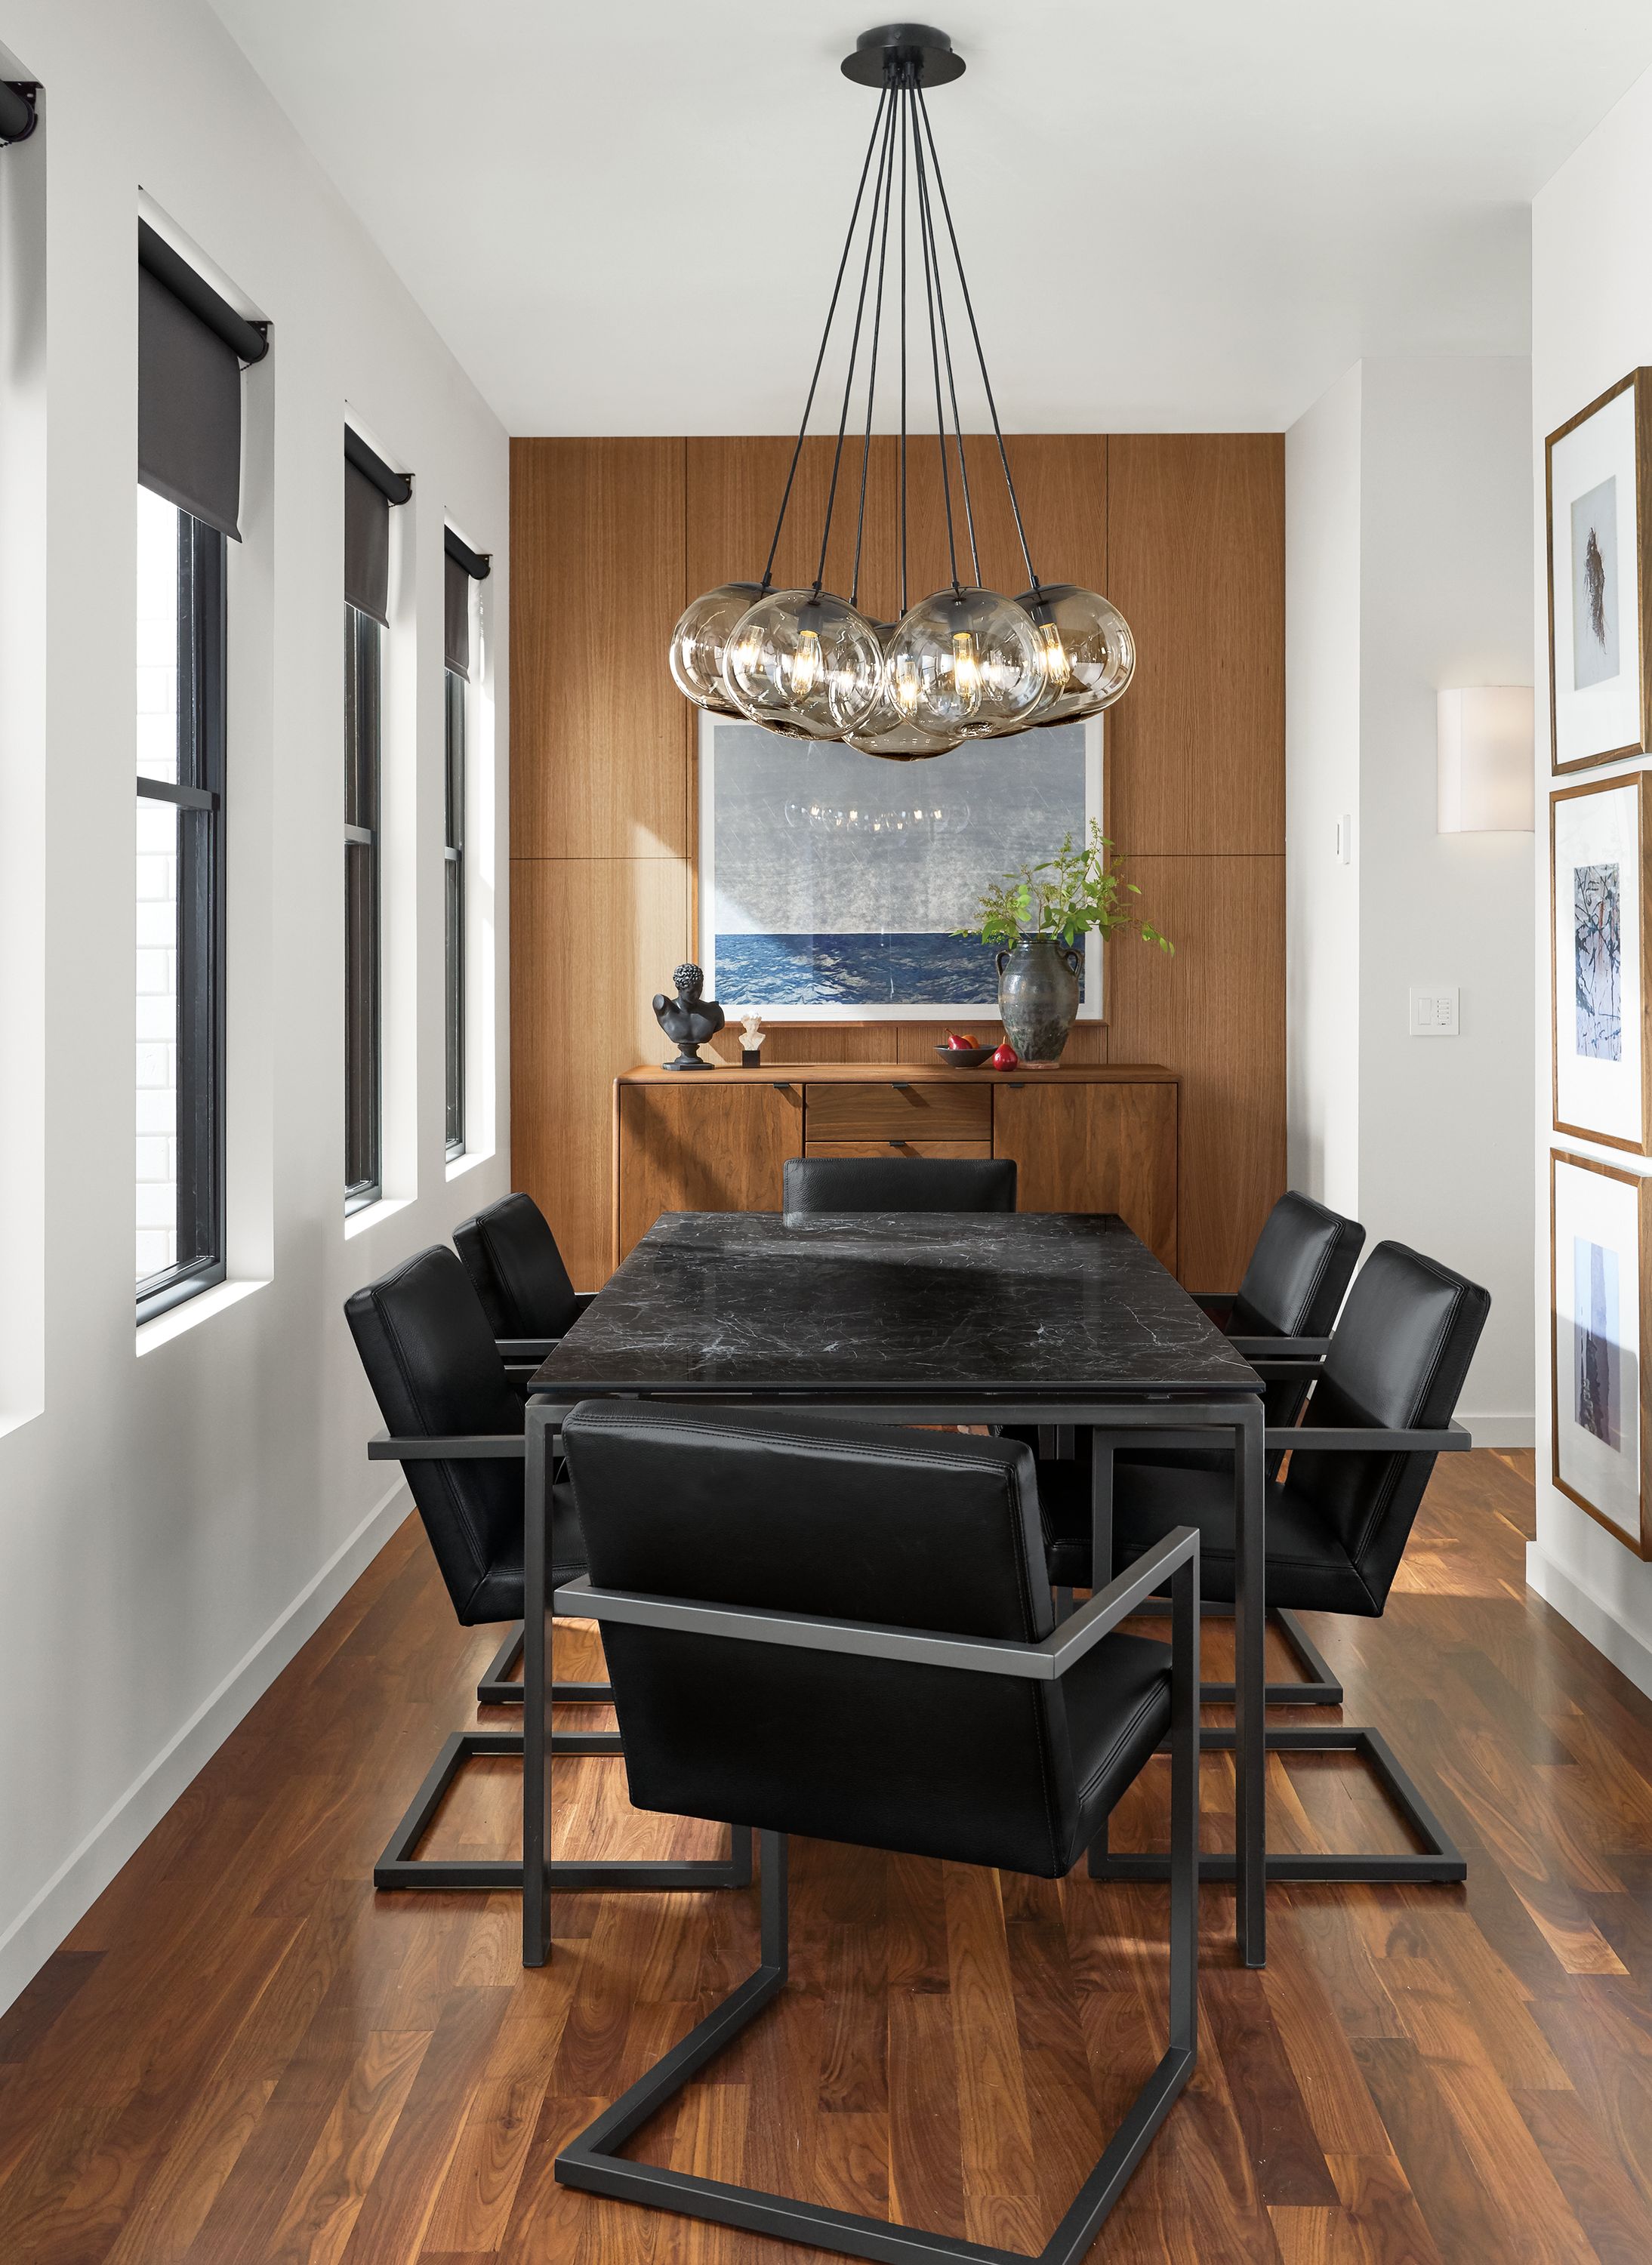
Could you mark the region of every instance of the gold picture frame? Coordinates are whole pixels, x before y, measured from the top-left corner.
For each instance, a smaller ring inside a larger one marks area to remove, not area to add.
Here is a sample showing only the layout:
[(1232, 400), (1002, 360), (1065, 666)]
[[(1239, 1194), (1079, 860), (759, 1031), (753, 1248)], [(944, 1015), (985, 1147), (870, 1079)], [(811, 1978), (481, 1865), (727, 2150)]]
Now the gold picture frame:
[[(1624, 377), (1547, 437), (1545, 446), (1551, 766), (1557, 776), (1637, 754), (1652, 747), (1652, 368), (1640, 368)], [(1561, 487), (1561, 583), (1557, 603), (1556, 479)], [(1634, 652), (1623, 649), (1632, 630)]]
[[(1652, 1234), (1648, 1233), (1648, 1204), (1651, 1178), (1595, 1159), (1550, 1150), (1550, 1292), (1552, 1482), (1554, 1488), (1642, 1560), (1652, 1560), (1652, 1494), (1648, 1474), (1652, 1464), (1652, 1365), (1644, 1357), (1642, 1328), (1652, 1310)], [(1598, 1334), (1577, 1325), (1575, 1295), (1568, 1313), (1565, 1371), (1571, 1391), (1561, 1400), (1562, 1279), (1576, 1280), (1583, 1265), (1575, 1234), (1569, 1277), (1561, 1274), (1558, 1230), (1562, 1209), (1575, 1229), (1576, 1215), (1568, 1198), (1578, 1191), (1560, 1187), (1562, 1171), (1590, 1176), (1632, 1192), (1634, 1225), (1633, 1265), (1614, 1265), (1612, 1322)], [(1615, 1424), (1620, 1432), (1628, 1409), (1622, 1400), (1583, 1421), (1578, 1363), (1589, 1363), (1590, 1347), (1597, 1349), (1601, 1378), (1597, 1395), (1610, 1403), (1612, 1395), (1633, 1391), (1638, 1453), (1635, 1458), (1634, 1530), (1588, 1492), (1573, 1443), (1583, 1440), (1597, 1465), (1605, 1466), (1598, 1449), (1617, 1452), (1619, 1442), (1608, 1437)], [(1631, 1288), (1635, 1300), (1634, 1359), (1622, 1358), (1622, 1299)]]

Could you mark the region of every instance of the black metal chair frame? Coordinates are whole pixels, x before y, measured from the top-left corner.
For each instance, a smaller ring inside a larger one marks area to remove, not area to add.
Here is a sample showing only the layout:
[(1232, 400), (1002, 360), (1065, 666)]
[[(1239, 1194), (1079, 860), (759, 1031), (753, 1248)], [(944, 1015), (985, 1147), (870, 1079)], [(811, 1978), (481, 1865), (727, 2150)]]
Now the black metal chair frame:
[[(1269, 1882), (1384, 1884), (1461, 1883), (1466, 1876), (1466, 1863), (1432, 1808), (1380, 1732), (1368, 1725), (1270, 1726), (1263, 1734), (1270, 1752), (1355, 1752), (1368, 1765), (1386, 1797), (1422, 1846), (1415, 1851), (1320, 1854), (1268, 1852), (1264, 1861)], [(1472, 1447), (1471, 1434), (1455, 1419), (1443, 1431), (1340, 1427), (1268, 1427), (1263, 1437), (1268, 1455), (1311, 1447), (1314, 1453), (1456, 1453)], [(1111, 1447), (1134, 1441), (1122, 1431), (1109, 1442), (1098, 1432), (1093, 1494), (1092, 1565), (1111, 1565), (1112, 1556)], [(1100, 1880), (1151, 1880), (1167, 1877), (1169, 1860), (1161, 1854), (1111, 1852), (1105, 1825), (1089, 1852), (1089, 1877)], [(1198, 1861), (1201, 1879), (1228, 1880), (1237, 1876), (1234, 1855), (1202, 1852)], [(1203, 1751), (1234, 1751), (1235, 1731), (1226, 1726), (1204, 1726), (1199, 1736)], [(1268, 1685), (1268, 1705), (1311, 1705), (1299, 1686)], [(1203, 1703), (1232, 1702), (1234, 1686), (1202, 1684)], [(1154, 1446), (1199, 1447), (1209, 1443), (1190, 1431), (1183, 1438), (1167, 1434)], [(1247, 1354), (1263, 1375), (1269, 1362)]]
[[(520, 1891), (525, 1877), (521, 1860), (418, 1858), (415, 1853), (458, 1773), (475, 1758), (507, 1756), (527, 1764), (525, 1732), (484, 1729), (450, 1735), (374, 1868), (374, 1885), (379, 1890)], [(554, 1884), (570, 1890), (611, 1889), (665, 1890), (747, 1886), (753, 1876), (753, 1837), (750, 1830), (732, 1829), (726, 1858), (683, 1860), (554, 1860), (548, 1868)], [(369, 1440), (368, 1457), (375, 1460), (526, 1460), (528, 1442), (523, 1434), (488, 1434), (397, 1438), (381, 1431)], [(552, 1754), (623, 1756), (618, 1731), (550, 1731), (548, 1748)], [(552, 1683), (550, 1695), (557, 1701), (612, 1700), (608, 1684)], [(523, 1623), (520, 1622), (488, 1671), (491, 1677), (513, 1647), (523, 1650)], [(523, 1686), (514, 1685), (520, 1704)]]
[[(1198, 1534), (1181, 1528), (1037, 1643), (972, 1639), (592, 1589), (588, 1577), (562, 1586), (555, 1602), (568, 1615), (1046, 1681), (1058, 1679), (1157, 1589), (1168, 1584), (1171, 1603), (1172, 1824), (1168, 2045), (1040, 2255), (1041, 2265), (1078, 2265), (1192, 2072), (1197, 2054), (1198, 1757), (1197, 1739)], [(943, 2261), (974, 2261), (976, 2265), (1028, 2265), (1016, 2253), (624, 2158), (618, 2150), (784, 1989), (788, 1976), (787, 1840), (783, 1833), (761, 1832), (761, 1945), (758, 1968), (556, 2158), (555, 2176), (561, 2184), (889, 2265), (943, 2265)]]

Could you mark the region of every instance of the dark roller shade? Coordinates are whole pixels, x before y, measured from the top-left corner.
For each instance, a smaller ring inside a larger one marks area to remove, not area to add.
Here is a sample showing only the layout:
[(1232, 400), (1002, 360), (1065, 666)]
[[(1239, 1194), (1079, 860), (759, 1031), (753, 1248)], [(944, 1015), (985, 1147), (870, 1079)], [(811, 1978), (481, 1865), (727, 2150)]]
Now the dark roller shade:
[(389, 503), (383, 493), (355, 463), (347, 460), (345, 468), (346, 515), (345, 539), (345, 594), (349, 602), (388, 627)]
[(462, 568), (469, 578), (480, 580), (487, 579), (491, 572), (491, 556), (473, 551), (450, 526), (444, 528), (444, 548), (446, 557)]
[(468, 678), (469, 654), (469, 577), (462, 564), (450, 556), (444, 557), (445, 582), (445, 655), (447, 666)]
[(139, 483), (237, 542), (241, 435), (241, 365), (236, 352), (147, 268), (139, 271)]

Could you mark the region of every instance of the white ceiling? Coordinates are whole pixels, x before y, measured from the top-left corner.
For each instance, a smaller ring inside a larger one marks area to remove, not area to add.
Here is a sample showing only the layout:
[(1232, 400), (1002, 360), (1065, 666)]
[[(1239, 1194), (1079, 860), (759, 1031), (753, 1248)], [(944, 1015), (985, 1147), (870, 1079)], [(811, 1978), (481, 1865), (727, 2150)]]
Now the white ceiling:
[[(1637, 0), (934, 0), (969, 69), (930, 104), (1005, 425), (1024, 430), (1282, 427), (1362, 353), (1526, 351), (1530, 198), (1652, 60), (1652, 9)], [(874, 9), (788, 0), (213, 0), (221, 17), (508, 428), (515, 433), (783, 431), (796, 425), (876, 99), (836, 69)]]

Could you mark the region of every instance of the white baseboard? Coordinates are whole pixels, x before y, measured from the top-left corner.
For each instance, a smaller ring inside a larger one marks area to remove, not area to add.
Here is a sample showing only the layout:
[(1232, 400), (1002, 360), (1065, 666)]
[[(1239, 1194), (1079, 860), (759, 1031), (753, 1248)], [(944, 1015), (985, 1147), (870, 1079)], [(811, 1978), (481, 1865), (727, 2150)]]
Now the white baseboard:
[(1535, 1540), (1526, 1546), (1526, 1581), (1531, 1590), (1551, 1606), (1647, 1696), (1652, 1697), (1652, 1650), (1600, 1599), (1549, 1559)]
[(11, 2004), (61, 1943), (214, 1753), (326, 1618), (400, 1526), (411, 1507), (404, 1482), (399, 1478), (358, 1527), (108, 1810), (78, 1846), (0, 1936), (0, 2012)]
[(1535, 1445), (1535, 1417), (1529, 1415), (1476, 1415), (1464, 1413), (1458, 1418), (1470, 1432), (1475, 1448), (1532, 1448)]

